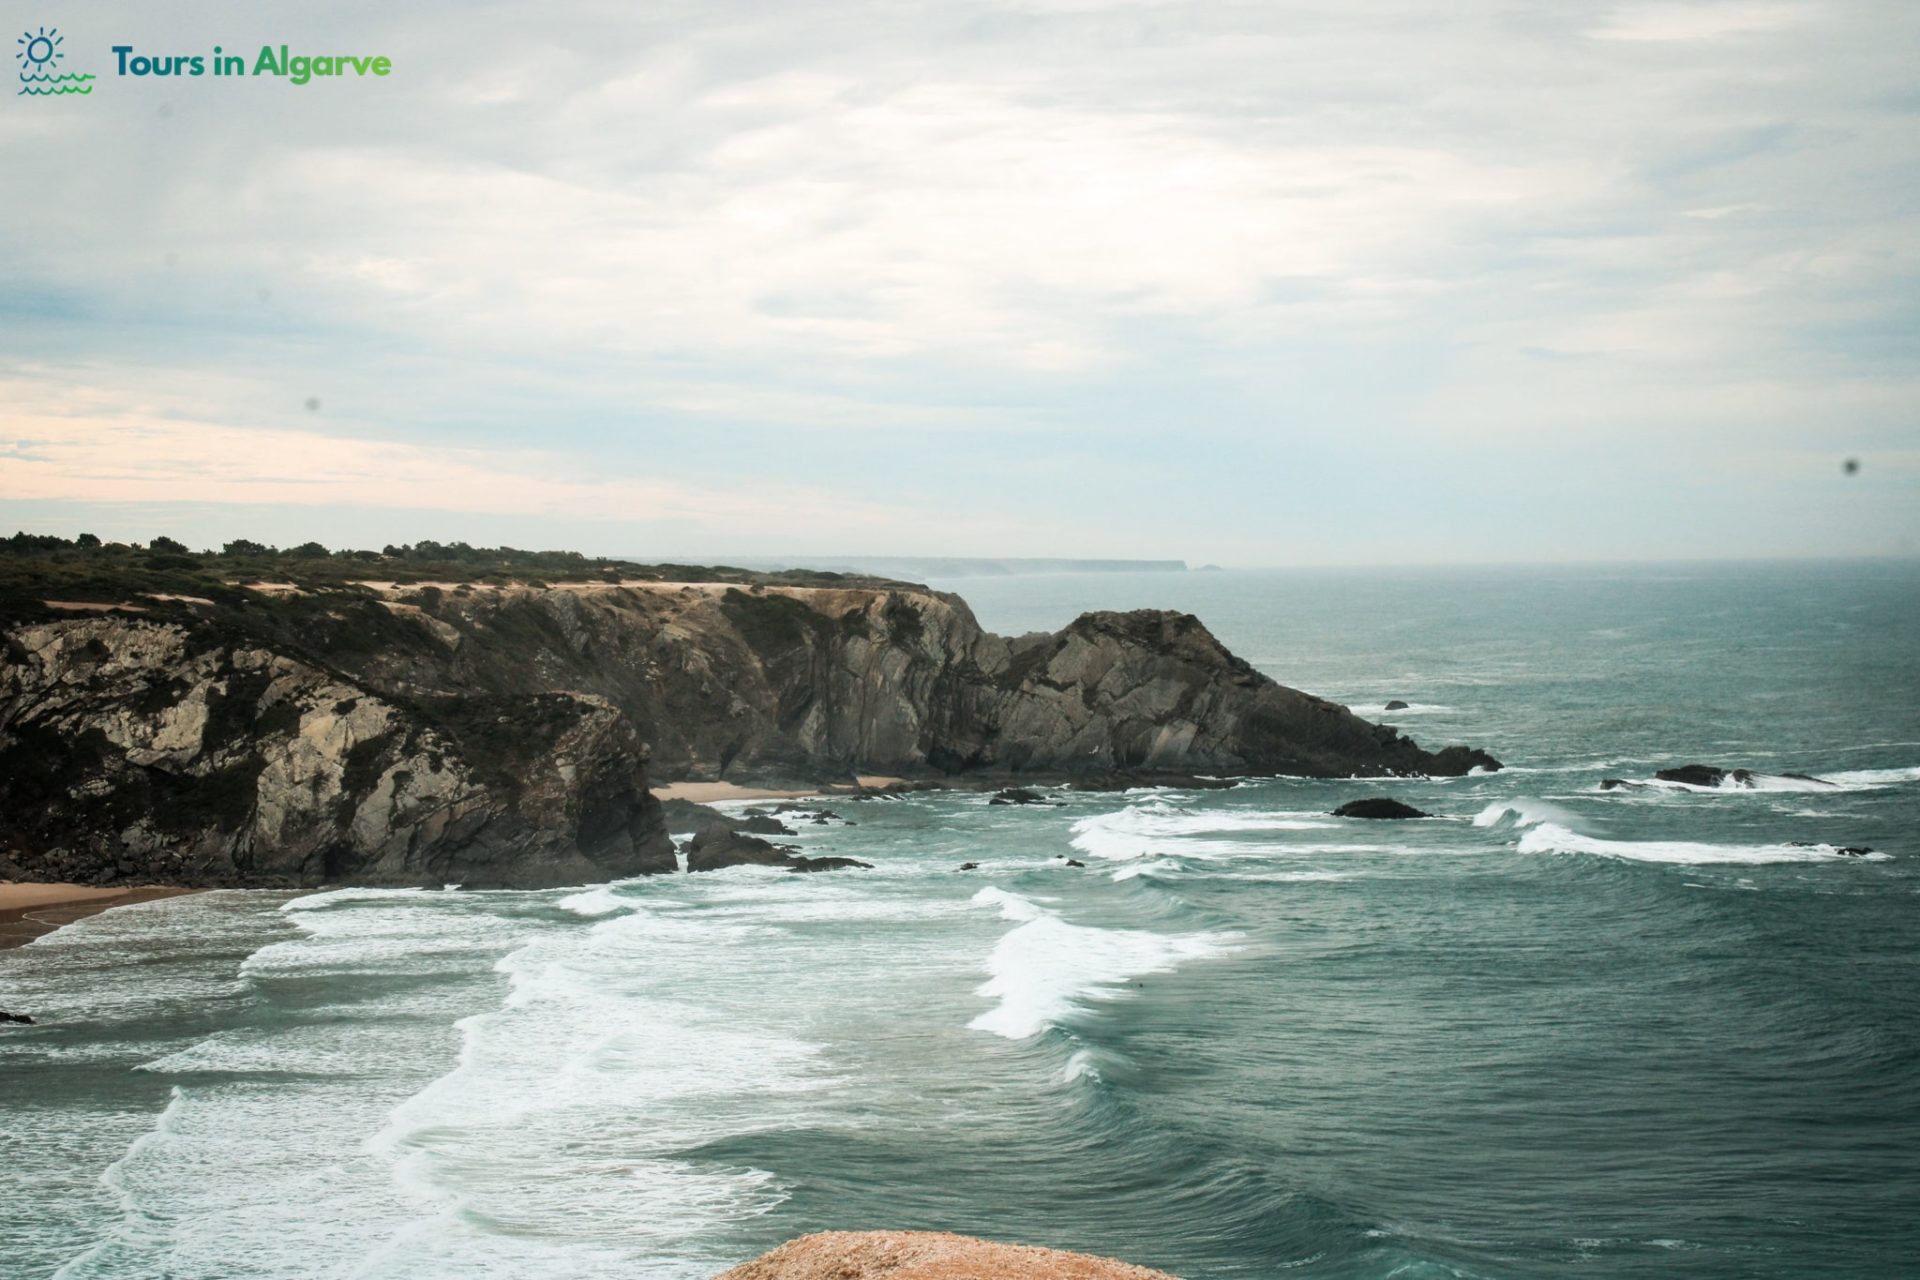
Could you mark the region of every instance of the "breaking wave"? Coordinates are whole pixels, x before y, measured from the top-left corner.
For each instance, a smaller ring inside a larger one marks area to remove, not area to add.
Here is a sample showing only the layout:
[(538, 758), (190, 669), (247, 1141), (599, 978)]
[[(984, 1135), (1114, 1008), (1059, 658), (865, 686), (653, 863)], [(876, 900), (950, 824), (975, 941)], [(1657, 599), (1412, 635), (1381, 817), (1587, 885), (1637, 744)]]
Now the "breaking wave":
[(1171, 971), (1186, 961), (1225, 955), (1240, 939), (1238, 934), (1208, 932), (1171, 935), (1142, 930), (1099, 928), (1072, 924), (1033, 900), (991, 886), (979, 891), (972, 900), (977, 905), (998, 908), (1002, 917), (1017, 923), (995, 946), (985, 965), (991, 977), (976, 992), (998, 1003), (972, 1020), (968, 1027), (1015, 1040), (1031, 1039), (1085, 1011), (1086, 1002), (1115, 1000), (1125, 995), (1124, 983), (1146, 975)]

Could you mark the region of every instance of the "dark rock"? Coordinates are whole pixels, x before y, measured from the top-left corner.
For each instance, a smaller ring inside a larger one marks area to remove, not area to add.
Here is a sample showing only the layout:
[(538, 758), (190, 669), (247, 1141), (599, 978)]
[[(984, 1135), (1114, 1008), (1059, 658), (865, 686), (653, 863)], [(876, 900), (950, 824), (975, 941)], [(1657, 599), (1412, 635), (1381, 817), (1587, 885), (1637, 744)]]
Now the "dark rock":
[(1041, 805), (1049, 803), (1045, 796), (1030, 789), (1019, 787), (1011, 787), (998, 791), (989, 802), (990, 805)]
[(1076, 859), (1068, 858), (1064, 865), (1071, 868), (1084, 868), (1086, 864)]
[(683, 846), (689, 872), (701, 872), (742, 865), (790, 866), (797, 860), (791, 847), (777, 846), (755, 836), (733, 830), (724, 825), (716, 824), (698, 832)]
[(1860, 857), (1874, 853), (1876, 850), (1868, 846), (1827, 846), (1815, 842), (1803, 841), (1789, 841), (1790, 846), (1805, 848), (1830, 848), (1832, 852), (1843, 856)]
[(815, 821), (845, 821), (838, 813), (829, 809), (795, 803), (783, 803), (773, 808), (772, 813), (780, 815), (793, 815), (810, 818)]
[(1738, 786), (1751, 786), (1755, 775), (1747, 769), (1728, 769), (1697, 764), (1659, 770), (1654, 776), (1660, 781), (1705, 788), (1713, 788), (1722, 786), (1729, 781)]
[[(659, 804), (647, 789), (647, 754), (630, 720), (597, 695), (535, 689), (444, 698), (419, 688), (391, 696), (312, 657), (341, 620), (325, 612), (303, 619), (298, 640), (249, 635), (230, 619), (173, 622), (100, 615), (11, 628), (0, 664), (0, 847), (34, 878), (92, 883), (158, 881), (199, 886), (432, 885), (547, 887), (671, 870), (674, 862)], [(376, 650), (390, 634), (395, 615), (374, 605), (359, 643)]]
[(1797, 772), (1789, 772), (1778, 776), (1828, 787), (1834, 787), (1838, 785), (1829, 780)]
[(1384, 710), (1388, 712), (1399, 710), (1408, 709), (1410, 705), (1406, 702), (1398, 699), (1388, 701), (1384, 706)]
[(34, 1019), (27, 1015), (0, 1011), (0, 1023), (9, 1023), (34, 1025)]
[(956, 870), (963, 872), (979, 869), (979, 863), (970, 861), (962, 864)]
[(788, 869), (793, 872), (816, 872), (843, 869), (872, 869), (872, 864), (852, 858), (831, 856), (825, 857), (795, 857)]
[(1391, 798), (1377, 797), (1355, 800), (1342, 805), (1333, 811), (1333, 816), (1370, 819), (1403, 819), (1426, 818), (1431, 815)]
[(744, 815), (733, 823), (733, 829), (740, 832), (757, 835), (795, 835), (795, 831), (777, 818), (764, 814)]

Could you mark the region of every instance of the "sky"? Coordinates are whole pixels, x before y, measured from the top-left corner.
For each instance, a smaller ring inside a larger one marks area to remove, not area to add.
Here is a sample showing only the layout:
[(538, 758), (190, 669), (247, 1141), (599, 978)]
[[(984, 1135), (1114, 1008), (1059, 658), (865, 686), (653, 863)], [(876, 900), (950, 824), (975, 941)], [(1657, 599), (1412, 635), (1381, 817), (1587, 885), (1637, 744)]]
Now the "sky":
[[(1241, 566), (1920, 555), (1920, 8), (1904, 0), (1204, 0), (978, 0), (967, 4), (794, 2), (151, 4), (8, 0), (16, 30), (59, 29), (65, 72), (96, 74), (91, 95), (5, 97), (0, 134), (0, 524), (43, 533), (372, 546), (427, 538), (661, 558), (890, 554), (1179, 558)], [(153, 57), (284, 45), (294, 54), (387, 55), (387, 77), (121, 77), (114, 45)]]

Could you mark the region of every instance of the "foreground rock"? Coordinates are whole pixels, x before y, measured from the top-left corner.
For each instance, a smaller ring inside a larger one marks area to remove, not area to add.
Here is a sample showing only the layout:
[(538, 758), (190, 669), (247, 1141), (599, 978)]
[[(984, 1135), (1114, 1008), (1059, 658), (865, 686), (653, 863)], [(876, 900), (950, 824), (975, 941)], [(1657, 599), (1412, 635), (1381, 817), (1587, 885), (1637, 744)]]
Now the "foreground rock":
[(1342, 805), (1332, 811), (1333, 816), (1368, 819), (1404, 819), (1427, 818), (1430, 814), (1391, 798), (1380, 797), (1355, 800)]
[(0, 1011), (0, 1023), (8, 1023), (34, 1025), (34, 1019), (27, 1015)]
[(725, 1272), (715, 1280), (884, 1280), (1175, 1280), (1165, 1273), (1091, 1255), (1000, 1243), (945, 1233), (921, 1232), (829, 1232), (798, 1238), (759, 1258)]

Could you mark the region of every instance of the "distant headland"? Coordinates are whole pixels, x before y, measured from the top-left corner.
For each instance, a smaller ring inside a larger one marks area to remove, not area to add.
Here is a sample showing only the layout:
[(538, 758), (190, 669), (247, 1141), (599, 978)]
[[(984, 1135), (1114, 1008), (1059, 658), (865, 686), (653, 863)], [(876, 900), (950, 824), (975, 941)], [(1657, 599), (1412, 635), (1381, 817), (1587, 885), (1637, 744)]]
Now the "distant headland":
[(532, 887), (678, 870), (655, 785), (690, 782), (754, 787), (979, 786), (1052, 783), (1101, 788), (1159, 782), (1222, 786), (1231, 777), (1453, 775), (1501, 766), (1484, 752), (1456, 746), (1433, 752), (1330, 701), (1282, 686), (1230, 652), (1193, 615), (1156, 609), (1087, 612), (1057, 632), (1005, 637), (983, 631), (962, 598), (912, 583), (858, 573), (643, 564), (563, 553), (424, 542), (363, 552), (233, 541), (213, 553), (158, 536), (143, 546), (19, 533), (0, 547), (0, 878), (98, 884), (272, 885), (387, 884)]

